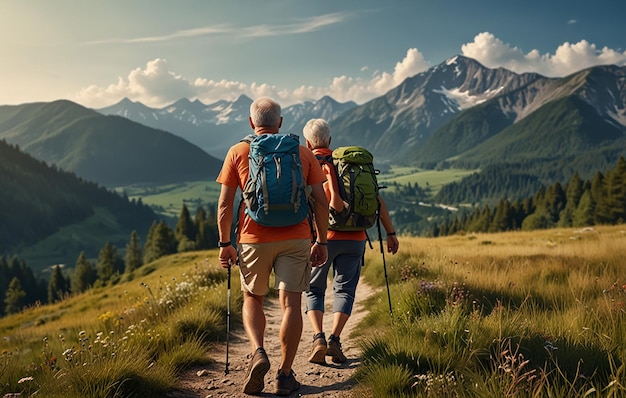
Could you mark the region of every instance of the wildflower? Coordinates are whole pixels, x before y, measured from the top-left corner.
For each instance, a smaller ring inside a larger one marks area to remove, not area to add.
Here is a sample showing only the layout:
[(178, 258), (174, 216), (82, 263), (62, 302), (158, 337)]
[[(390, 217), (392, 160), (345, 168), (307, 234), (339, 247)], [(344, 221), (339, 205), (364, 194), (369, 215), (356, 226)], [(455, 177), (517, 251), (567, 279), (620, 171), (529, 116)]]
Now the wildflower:
[(544, 344), (544, 348), (548, 351), (554, 351), (558, 349), (558, 347), (554, 345), (551, 341), (546, 341)]
[(86, 332), (87, 331), (83, 330), (79, 332), (79, 337), (84, 338), (86, 336)]

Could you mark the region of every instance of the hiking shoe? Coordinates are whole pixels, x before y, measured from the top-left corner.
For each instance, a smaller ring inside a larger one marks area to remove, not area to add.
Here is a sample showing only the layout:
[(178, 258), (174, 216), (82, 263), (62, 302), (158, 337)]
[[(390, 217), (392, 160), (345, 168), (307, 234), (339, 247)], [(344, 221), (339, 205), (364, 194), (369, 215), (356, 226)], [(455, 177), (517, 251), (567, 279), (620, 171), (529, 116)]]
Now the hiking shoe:
[(254, 353), (250, 362), (248, 371), (244, 383), (243, 393), (248, 394), (257, 394), (261, 393), (264, 387), (264, 377), (270, 367), (270, 363), (264, 348), (259, 347)]
[(300, 384), (295, 378), (295, 374), (292, 369), (288, 375), (284, 375), (281, 370), (279, 370), (276, 379), (276, 385), (274, 393), (276, 395), (283, 396), (287, 396), (300, 388)]
[(343, 354), (339, 337), (332, 335), (329, 336), (327, 351), (326, 350), (326, 355), (332, 357), (332, 362), (339, 364), (345, 362), (347, 359), (345, 355)]
[(314, 335), (312, 344), (311, 353), (308, 360), (312, 363), (320, 364), (325, 365), (326, 363), (325, 358), (327, 351), (327, 343), (325, 338), (325, 334), (322, 332)]

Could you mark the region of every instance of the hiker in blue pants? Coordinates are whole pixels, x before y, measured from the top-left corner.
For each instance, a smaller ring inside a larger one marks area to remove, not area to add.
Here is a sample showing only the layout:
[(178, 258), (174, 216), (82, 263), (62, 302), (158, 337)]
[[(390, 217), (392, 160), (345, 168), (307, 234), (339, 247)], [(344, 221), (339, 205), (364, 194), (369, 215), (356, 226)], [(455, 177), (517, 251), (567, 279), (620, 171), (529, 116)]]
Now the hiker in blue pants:
[[(329, 227), (327, 236), (328, 244), (328, 259), (325, 265), (312, 269), (310, 288), (306, 295), (306, 312), (314, 330), (312, 346), (309, 358), (310, 363), (326, 364), (325, 356), (330, 356), (334, 363), (342, 363), (347, 360), (341, 348), (340, 335), (352, 312), (356, 290), (359, 279), (367, 237), (365, 230), (357, 231), (347, 231), (333, 230)], [(302, 130), (308, 146), (319, 159), (327, 158), (333, 152), (330, 148), (331, 137), (329, 124), (323, 119), (310, 119)], [(329, 204), (331, 214), (339, 214), (345, 211), (348, 204), (340, 194), (338, 177), (332, 164), (319, 160), (327, 180), (323, 185)], [(333, 288), (334, 294), (332, 330), (327, 342), (323, 328), (324, 300), (331, 264), (333, 268)], [(399, 243), (386, 204), (379, 195), (380, 208), (379, 213), (380, 221), (386, 232), (387, 251), (394, 254), (398, 251)]]

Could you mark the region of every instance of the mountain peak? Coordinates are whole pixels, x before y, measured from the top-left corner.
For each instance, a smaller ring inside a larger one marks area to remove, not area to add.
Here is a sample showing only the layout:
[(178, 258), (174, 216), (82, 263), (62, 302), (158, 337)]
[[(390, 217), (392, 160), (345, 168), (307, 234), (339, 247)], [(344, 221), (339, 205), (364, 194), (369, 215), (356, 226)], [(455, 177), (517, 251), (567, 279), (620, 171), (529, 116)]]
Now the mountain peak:
[(131, 100), (127, 97), (124, 97), (123, 99), (119, 101), (116, 105), (130, 105), (138, 103), (136, 102)]
[(457, 55), (454, 56), (446, 60), (445, 63), (447, 65), (451, 65), (457, 63), (459, 56)]

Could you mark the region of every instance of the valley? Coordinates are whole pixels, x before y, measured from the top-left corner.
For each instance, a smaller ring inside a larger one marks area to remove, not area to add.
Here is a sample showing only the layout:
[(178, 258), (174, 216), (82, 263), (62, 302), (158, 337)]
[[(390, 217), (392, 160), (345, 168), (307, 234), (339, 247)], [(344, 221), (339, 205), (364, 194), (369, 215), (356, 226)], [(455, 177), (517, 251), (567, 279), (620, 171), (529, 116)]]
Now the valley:
[[(197, 206), (216, 205), (220, 191), (220, 185), (212, 179), (211, 181), (193, 181), (170, 184), (145, 186), (139, 185), (134, 185), (114, 188), (118, 192), (124, 192), (132, 200), (140, 200), (145, 204), (153, 208), (155, 212), (164, 216), (175, 218), (179, 216), (183, 202), (192, 213)], [(425, 200), (432, 199), (438, 193), (442, 186), (454, 182), (459, 181), (466, 176), (476, 172), (476, 170), (451, 169), (447, 170), (429, 170), (410, 167), (393, 167), (380, 174), (378, 178), (380, 184), (388, 187), (381, 192), (384, 197), (386, 192), (395, 192), (398, 185), (418, 185), (427, 190), (429, 197)]]

